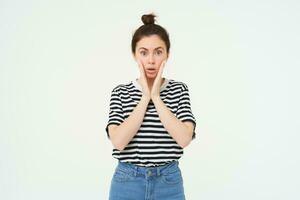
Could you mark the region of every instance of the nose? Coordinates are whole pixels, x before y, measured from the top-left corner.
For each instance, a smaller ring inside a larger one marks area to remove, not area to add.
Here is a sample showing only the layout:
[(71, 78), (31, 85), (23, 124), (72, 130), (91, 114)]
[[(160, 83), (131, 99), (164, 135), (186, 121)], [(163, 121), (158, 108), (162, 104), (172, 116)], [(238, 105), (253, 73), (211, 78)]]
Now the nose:
[(150, 65), (151, 64), (154, 64), (154, 56), (151, 54), (150, 53), (148, 61)]

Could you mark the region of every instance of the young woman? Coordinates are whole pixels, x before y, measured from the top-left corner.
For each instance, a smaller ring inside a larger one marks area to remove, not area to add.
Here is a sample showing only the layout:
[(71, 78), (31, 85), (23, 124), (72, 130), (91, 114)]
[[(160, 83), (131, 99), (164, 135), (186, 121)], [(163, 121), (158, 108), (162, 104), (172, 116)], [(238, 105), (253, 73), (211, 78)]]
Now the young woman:
[(131, 45), (134, 58), (138, 64), (140, 73), (140, 77), (127, 83), (120, 84), (112, 89), (110, 102), (109, 119), (105, 130), (114, 147), (112, 154), (114, 158), (118, 159), (118, 163), (112, 178), (109, 196), (109, 200), (140, 200), (144, 199), (151, 200), (185, 200), (182, 174), (179, 165), (179, 159), (183, 153), (183, 148), (187, 146), (195, 136), (196, 121), (192, 112), (191, 107), (188, 88), (186, 84), (182, 82), (162, 77), (164, 66), (169, 56), (170, 43), (167, 31), (162, 27), (154, 23), (155, 14), (142, 15), (143, 25), (136, 30), (133, 36)]

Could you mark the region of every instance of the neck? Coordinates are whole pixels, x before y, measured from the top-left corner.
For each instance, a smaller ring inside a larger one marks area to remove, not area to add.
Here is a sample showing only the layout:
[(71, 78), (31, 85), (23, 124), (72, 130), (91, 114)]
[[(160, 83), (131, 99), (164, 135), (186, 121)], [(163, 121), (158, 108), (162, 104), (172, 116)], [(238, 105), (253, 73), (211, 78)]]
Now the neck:
[(152, 89), (153, 83), (154, 83), (154, 79), (148, 79), (147, 77), (147, 82), (150, 89)]
[[(149, 88), (152, 89), (152, 88), (155, 78), (153, 79), (148, 79), (147, 77), (147, 83)], [(161, 78), (160, 82), (160, 86), (162, 86), (163, 82), (164, 84), (165, 78)], [(139, 78), (138, 81), (139, 82), (140, 82)]]

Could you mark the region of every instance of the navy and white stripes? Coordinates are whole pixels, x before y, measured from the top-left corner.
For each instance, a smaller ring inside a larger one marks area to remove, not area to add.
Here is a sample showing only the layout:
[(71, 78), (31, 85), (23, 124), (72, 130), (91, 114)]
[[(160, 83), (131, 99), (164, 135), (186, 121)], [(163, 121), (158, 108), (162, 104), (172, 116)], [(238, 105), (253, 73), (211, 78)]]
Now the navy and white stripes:
[[(165, 129), (159, 118), (159, 117), (152, 101), (150, 100), (142, 123), (138, 131), (123, 151), (119, 151), (118, 149), (113, 149), (112, 156), (117, 159), (123, 162), (129, 162), (136, 165), (149, 167), (163, 165), (172, 161), (173, 160), (178, 160), (183, 154), (183, 150)], [(126, 84), (120, 84), (113, 88), (111, 93), (108, 124), (105, 129), (108, 138), (109, 138), (108, 127), (111, 124), (119, 125), (129, 116), (140, 100), (142, 95), (142, 90), (136, 79)], [(194, 130), (193, 139), (195, 138), (196, 132), (195, 134), (196, 121), (192, 112), (188, 88), (185, 83), (166, 78), (162, 86), (161, 85), (160, 95), (162, 100), (165, 104), (176, 117), (182, 121), (190, 121), (194, 123)]]

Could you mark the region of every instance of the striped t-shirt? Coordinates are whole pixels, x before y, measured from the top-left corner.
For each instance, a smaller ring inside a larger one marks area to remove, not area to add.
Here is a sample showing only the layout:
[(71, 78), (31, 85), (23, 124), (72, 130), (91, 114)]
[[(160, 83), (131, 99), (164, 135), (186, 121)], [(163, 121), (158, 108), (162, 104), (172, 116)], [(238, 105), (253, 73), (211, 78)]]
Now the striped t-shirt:
[[(150, 100), (142, 123), (137, 133), (123, 150), (113, 149), (112, 156), (122, 162), (128, 162), (140, 166), (145, 166), (147, 167), (164, 165), (174, 160), (178, 160), (183, 154), (183, 149), (176, 142), (166, 130), (160, 120), (157, 112), (152, 100)], [(111, 124), (119, 125), (129, 116), (140, 100), (142, 96), (142, 89), (136, 79), (124, 84), (120, 84), (113, 88), (111, 93), (108, 124), (105, 129), (109, 140), (108, 126)], [(196, 120), (192, 112), (188, 88), (185, 83), (171, 79), (164, 78), (164, 81), (160, 89), (160, 97), (165, 104), (176, 117), (182, 121), (190, 121), (194, 123), (193, 140), (195, 137)]]

